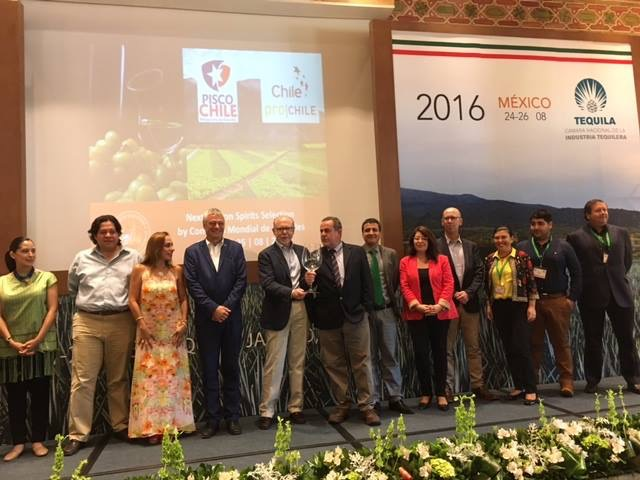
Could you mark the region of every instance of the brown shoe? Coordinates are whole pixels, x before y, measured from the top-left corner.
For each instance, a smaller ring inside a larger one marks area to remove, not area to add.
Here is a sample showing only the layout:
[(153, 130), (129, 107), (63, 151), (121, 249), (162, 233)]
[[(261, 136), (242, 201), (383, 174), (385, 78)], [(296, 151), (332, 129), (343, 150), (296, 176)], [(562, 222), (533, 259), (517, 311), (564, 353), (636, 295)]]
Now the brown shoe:
[(304, 424), (306, 423), (306, 419), (303, 413), (304, 412), (299, 411), (297, 412), (291, 412), (289, 415), (289, 419), (291, 423), (298, 424)]
[(369, 426), (376, 426), (380, 425), (380, 418), (373, 408), (372, 408), (362, 412), (362, 416), (365, 424)]
[(47, 455), (49, 450), (48, 449), (43, 443), (39, 442), (34, 442), (32, 445), (32, 450), (33, 454), (37, 457), (43, 457)]
[(4, 463), (5, 462), (10, 462), (15, 460), (16, 459), (21, 456), (24, 451), (24, 444), (18, 444), (13, 447), (3, 458)]
[(339, 424), (344, 422), (349, 416), (349, 410), (346, 408), (336, 407), (333, 411), (328, 418), (328, 422), (331, 424)]
[(483, 387), (472, 389), (472, 393), (480, 400), (487, 401), (493, 401), (498, 400), (498, 396), (494, 394), (483, 386)]
[(85, 446), (85, 442), (82, 442), (77, 440), (69, 439), (66, 444), (67, 445), (63, 446), (63, 450), (64, 456), (70, 456), (75, 455), (78, 451), (79, 450)]

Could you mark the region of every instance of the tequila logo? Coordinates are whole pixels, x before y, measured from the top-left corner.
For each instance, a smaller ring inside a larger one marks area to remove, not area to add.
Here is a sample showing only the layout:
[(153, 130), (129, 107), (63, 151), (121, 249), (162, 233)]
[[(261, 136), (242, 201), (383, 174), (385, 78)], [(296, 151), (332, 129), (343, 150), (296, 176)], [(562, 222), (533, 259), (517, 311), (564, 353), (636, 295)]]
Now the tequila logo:
[(575, 99), (576, 103), (581, 110), (594, 114), (601, 111), (606, 107), (607, 101), (607, 95), (605, 90), (601, 83), (593, 79), (587, 78), (579, 82), (575, 90)]

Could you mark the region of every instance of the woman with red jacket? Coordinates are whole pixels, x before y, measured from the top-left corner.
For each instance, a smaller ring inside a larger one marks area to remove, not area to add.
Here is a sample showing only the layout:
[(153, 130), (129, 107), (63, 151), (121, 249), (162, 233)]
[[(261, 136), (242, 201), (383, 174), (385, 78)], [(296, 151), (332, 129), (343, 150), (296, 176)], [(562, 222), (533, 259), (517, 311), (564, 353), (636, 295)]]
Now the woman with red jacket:
[(426, 226), (417, 226), (409, 239), (410, 254), (400, 260), (400, 286), (404, 300), (403, 317), (406, 321), (412, 338), (416, 365), (421, 389), (420, 410), (430, 407), (432, 392), (432, 373), (430, 368), (429, 345), (433, 359), (433, 377), (438, 408), (444, 411), (449, 408), (445, 392), (447, 367), (447, 355), (446, 346), (449, 321), (458, 316), (452, 297), (454, 292), (454, 281), (448, 258), (443, 255), (439, 255), (434, 234)]

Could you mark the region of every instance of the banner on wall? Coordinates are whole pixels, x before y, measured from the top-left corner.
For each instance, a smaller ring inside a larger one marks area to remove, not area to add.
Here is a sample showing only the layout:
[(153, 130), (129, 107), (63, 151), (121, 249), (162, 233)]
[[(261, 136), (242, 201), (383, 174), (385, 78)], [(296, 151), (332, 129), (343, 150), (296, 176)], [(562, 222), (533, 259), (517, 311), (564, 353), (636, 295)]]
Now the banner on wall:
[[(640, 226), (640, 146), (631, 47), (625, 44), (483, 36), (470, 36), (394, 31), (392, 35), (399, 164), (405, 228), (410, 229), (418, 222), (439, 222), (440, 206), (465, 203), (465, 228), (474, 227), (477, 236), (485, 236), (488, 228), (497, 222), (513, 221), (525, 231), (533, 205), (544, 205), (559, 213), (561, 230), (572, 230), (582, 223), (581, 209), (586, 200), (595, 197), (605, 198), (612, 210), (611, 221), (635, 230)], [(625, 214), (616, 218), (616, 208)]]

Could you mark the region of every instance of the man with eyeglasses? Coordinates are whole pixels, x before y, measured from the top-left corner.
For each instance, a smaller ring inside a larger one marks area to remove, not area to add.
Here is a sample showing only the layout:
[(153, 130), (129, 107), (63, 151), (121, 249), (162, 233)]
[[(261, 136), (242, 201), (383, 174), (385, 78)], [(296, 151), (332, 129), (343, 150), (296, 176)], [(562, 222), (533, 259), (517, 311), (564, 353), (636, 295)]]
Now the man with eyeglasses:
[(308, 316), (304, 300), (308, 286), (304, 281), (302, 258), (304, 247), (294, 244), (292, 240), (295, 230), (294, 219), (288, 216), (280, 216), (274, 219), (272, 232), (275, 236), (275, 242), (259, 253), (258, 259), (260, 282), (264, 291), (260, 323), (263, 329), (266, 343), (266, 356), (263, 368), (262, 397), (259, 409), (258, 427), (265, 431), (272, 426), (281, 386), (286, 360), (288, 368), (289, 382), (289, 396), (288, 409), (290, 422), (302, 425), (307, 422), (302, 411), (304, 406), (303, 384), (306, 348), (309, 326)]
[(470, 240), (462, 239), (460, 234), (463, 223), (462, 215), (459, 209), (450, 207), (443, 211), (441, 220), (444, 236), (437, 240), (438, 248), (442, 254), (448, 257), (454, 277), (454, 300), (460, 317), (450, 321), (447, 342), (447, 400), (451, 403), (455, 389), (456, 358), (455, 353), (459, 331), (461, 331), (467, 356), (471, 389), (478, 399), (489, 401), (497, 400), (497, 396), (485, 388), (483, 377), (483, 360), (480, 345), (480, 304), (478, 298), (478, 293), (483, 284), (484, 270), (483, 263), (476, 244)]

